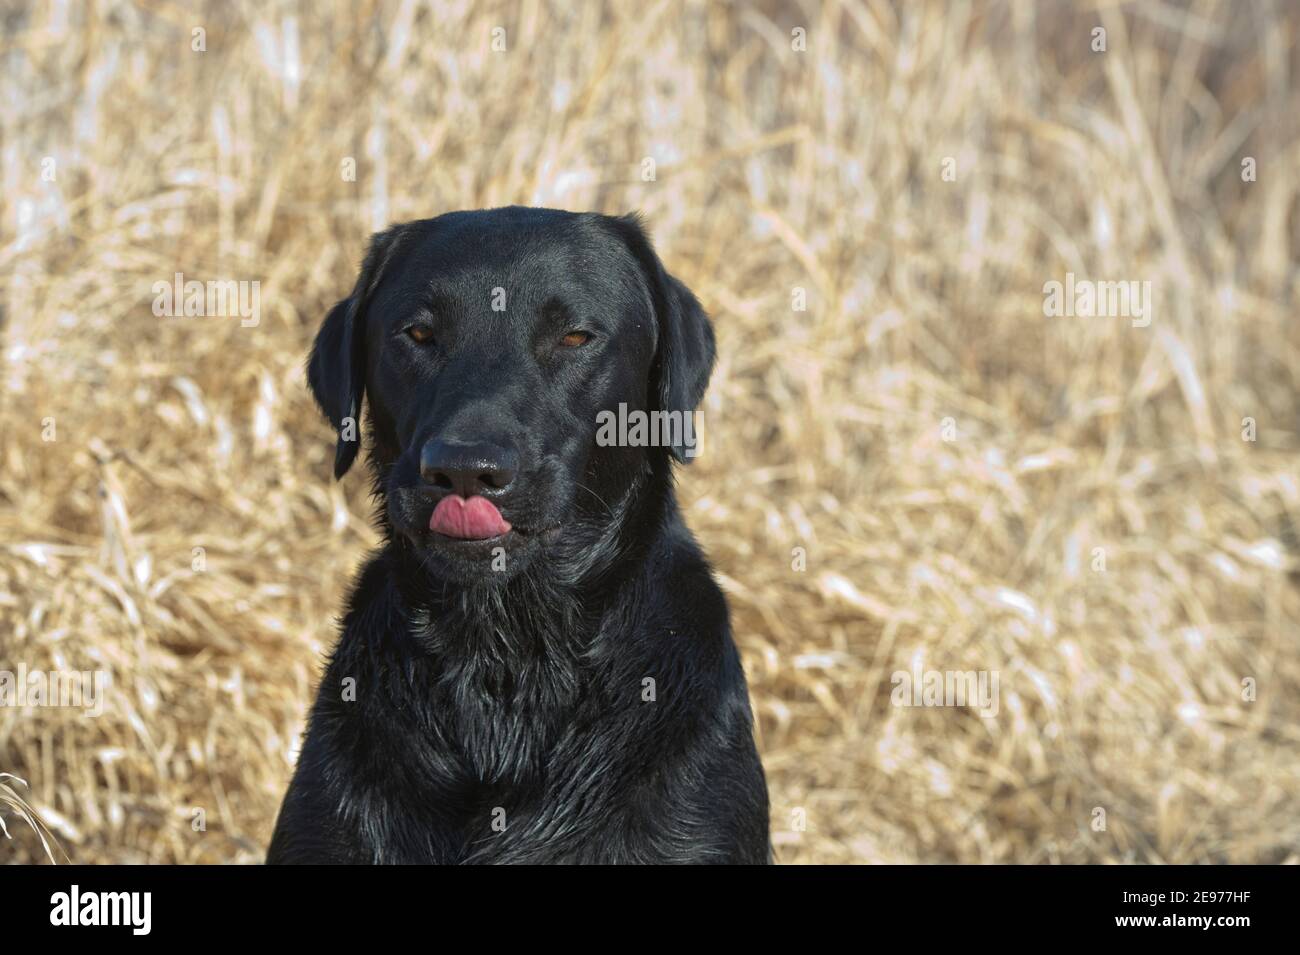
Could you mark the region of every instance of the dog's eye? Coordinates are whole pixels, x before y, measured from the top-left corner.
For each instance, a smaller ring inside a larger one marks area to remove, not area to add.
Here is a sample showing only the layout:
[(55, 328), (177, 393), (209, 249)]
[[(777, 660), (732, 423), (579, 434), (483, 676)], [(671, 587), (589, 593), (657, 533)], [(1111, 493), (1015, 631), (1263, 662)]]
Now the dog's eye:
[(589, 333), (575, 330), (569, 332), (560, 339), (560, 346), (568, 348), (574, 348), (583, 346), (590, 340), (591, 336)]
[(412, 325), (404, 331), (410, 339), (419, 344), (424, 344), (433, 340), (434, 335), (433, 331), (430, 327), (422, 325)]

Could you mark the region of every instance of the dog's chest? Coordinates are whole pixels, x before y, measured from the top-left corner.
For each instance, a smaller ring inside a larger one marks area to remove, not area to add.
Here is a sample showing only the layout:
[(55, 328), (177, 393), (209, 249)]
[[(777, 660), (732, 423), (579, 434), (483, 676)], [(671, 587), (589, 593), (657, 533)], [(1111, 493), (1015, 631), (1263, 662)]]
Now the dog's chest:
[(546, 833), (575, 824), (582, 804), (556, 794), (582, 792), (582, 765), (573, 759), (571, 719), (585, 721), (580, 704), (564, 712), (551, 705), (556, 689), (548, 689), (540, 698), (522, 688), (503, 697), (462, 675), (460, 680), (446, 679), (435, 686), (428, 720), (402, 734), (401, 744), (387, 746), (390, 756), (384, 768), (370, 752), (365, 757), (369, 771), (353, 774), (352, 780), (366, 788), (359, 801), (383, 810), (370, 814), (384, 823), (368, 838), (377, 852), (414, 862), (492, 861), (500, 854), (543, 842)]
[(593, 641), (557, 627), (528, 630), (494, 621), (492, 626), (472, 628), (459, 621), (413, 639), (410, 631), (388, 633), (383, 640), (367, 639), (365, 653), (341, 654), (334, 667), (339, 673), (369, 670), (359, 682), (376, 690), (361, 694), (361, 707), (330, 707), (338, 721), (334, 739), (344, 742), (350, 768), (336, 776), (350, 790), (343, 803), (365, 807), (374, 827), (360, 834), (364, 853), (396, 862), (522, 861), (544, 850), (548, 858), (559, 858), (572, 835), (610, 824), (620, 784), (634, 755), (628, 746), (644, 722), (627, 718), (640, 684), (626, 673), (615, 674), (617, 655), (591, 651)]

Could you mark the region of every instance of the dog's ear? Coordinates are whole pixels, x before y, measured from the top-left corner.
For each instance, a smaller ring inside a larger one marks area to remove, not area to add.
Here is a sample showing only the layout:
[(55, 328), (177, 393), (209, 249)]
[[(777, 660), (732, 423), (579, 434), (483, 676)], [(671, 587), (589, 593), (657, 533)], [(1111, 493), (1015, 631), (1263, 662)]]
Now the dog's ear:
[(308, 361), (307, 376), (310, 388), (319, 406), (338, 433), (334, 471), (335, 477), (340, 478), (348, 471), (360, 450), (360, 416), (366, 376), (365, 331), (365, 311), (367, 303), (395, 250), (404, 226), (396, 226), (373, 236), (352, 293), (330, 309), (317, 335)]
[[(666, 272), (646, 233), (639, 215), (632, 214), (611, 220), (643, 271), (650, 289), (658, 326), (657, 347), (650, 374), (651, 399), (656, 405), (656, 410), (681, 412), (683, 416), (692, 414), (699, 404), (708, 385), (716, 354), (715, 337), (710, 321), (694, 294), (681, 282)], [(693, 456), (683, 444), (676, 444), (671, 449), (673, 456), (682, 463), (689, 463)], [(680, 433), (687, 434), (684, 424)]]

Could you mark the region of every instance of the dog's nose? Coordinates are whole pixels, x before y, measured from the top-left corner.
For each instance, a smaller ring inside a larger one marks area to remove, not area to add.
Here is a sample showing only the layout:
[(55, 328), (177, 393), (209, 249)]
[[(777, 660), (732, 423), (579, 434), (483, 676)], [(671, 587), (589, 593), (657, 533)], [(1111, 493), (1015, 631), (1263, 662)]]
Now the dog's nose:
[(426, 443), (421, 450), (420, 465), (421, 478), (427, 486), (450, 491), (465, 497), (504, 491), (514, 480), (518, 470), (518, 454), (513, 449), (490, 443), (463, 443), (436, 439)]

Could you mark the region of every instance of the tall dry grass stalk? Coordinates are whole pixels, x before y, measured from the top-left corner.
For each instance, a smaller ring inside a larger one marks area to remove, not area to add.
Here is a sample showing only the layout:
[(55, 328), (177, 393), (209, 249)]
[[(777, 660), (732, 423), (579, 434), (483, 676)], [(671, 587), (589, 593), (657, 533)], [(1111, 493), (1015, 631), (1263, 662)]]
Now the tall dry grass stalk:
[(12, 835), (5, 821), (5, 815), (11, 815), (24, 822), (39, 841), (47, 859), (52, 863), (56, 862), (52, 847), (57, 847), (57, 841), (36, 812), (17, 790), (14, 785), (27, 787), (26, 781), (8, 773), (0, 773), (0, 835), (12, 840)]
[[(0, 768), (31, 780), (30, 803), (76, 862), (252, 862), (261, 859), (347, 580), (374, 540), (364, 479), (329, 481), (333, 439), (303, 387), (303, 357), (325, 308), (349, 289), (366, 235), (391, 221), (508, 202), (647, 214), (664, 259), (714, 314), (721, 357), (705, 407), (706, 452), (680, 480), (686, 509), (727, 590), (754, 697), (779, 859), (792, 862), (1295, 862), (1300, 841), (1300, 670), (1296, 538), (1300, 142), (1296, 6), (1208, 1), (1157, 5), (910, 2), (704, 3), (238, 2), (40, 3), (3, 12), (0, 244), (4, 398), (0, 416), (0, 668), (108, 673), (105, 710), (0, 707)], [(1044, 284), (1067, 275), (1152, 283), (1153, 322), (1043, 315)], [(913, 668), (999, 672), (1000, 712), (891, 706), (892, 673)], [(154, 317), (154, 282), (187, 279), (260, 281), (260, 320)], [(45, 858), (42, 839), (15, 825), (0, 852), (16, 862)]]

